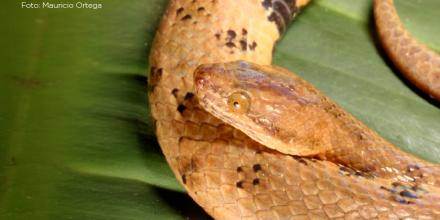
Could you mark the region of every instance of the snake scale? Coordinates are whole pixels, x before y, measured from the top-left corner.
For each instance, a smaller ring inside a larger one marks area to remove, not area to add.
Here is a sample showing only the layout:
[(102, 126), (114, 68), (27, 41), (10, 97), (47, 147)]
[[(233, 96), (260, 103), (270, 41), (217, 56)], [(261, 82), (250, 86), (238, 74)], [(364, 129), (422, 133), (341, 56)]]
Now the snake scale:
[[(149, 98), (158, 140), (166, 159), (177, 178), (194, 200), (215, 219), (440, 219), (440, 174), (438, 166), (404, 153), (346, 112), (308, 83), (284, 69), (270, 65), (274, 46), (292, 18), (308, 4), (308, 0), (171, 0), (156, 34), (150, 57)], [(375, 0), (374, 5), (378, 29), (385, 48), (404, 74), (412, 80), (420, 72), (412, 67), (416, 66), (429, 73), (414, 82), (433, 97), (438, 97), (439, 83), (439, 57), (412, 39), (400, 24), (392, 0)], [(408, 53), (416, 54), (408, 65)]]

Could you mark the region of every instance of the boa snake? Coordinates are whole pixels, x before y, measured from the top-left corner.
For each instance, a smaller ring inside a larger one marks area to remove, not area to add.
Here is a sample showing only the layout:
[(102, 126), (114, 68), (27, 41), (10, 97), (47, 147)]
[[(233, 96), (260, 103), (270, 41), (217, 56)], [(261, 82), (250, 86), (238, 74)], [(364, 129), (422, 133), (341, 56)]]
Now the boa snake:
[[(270, 66), (274, 45), (290, 21), (302, 7), (308, 4), (310, 0), (241, 0), (239, 4), (234, 0), (171, 0), (156, 34), (150, 58), (149, 98), (159, 143), (166, 158), (177, 178), (184, 186), (191, 197), (215, 219), (440, 219), (440, 172), (438, 166), (416, 158), (399, 150), (346, 112), (305, 81), (281, 68)], [(385, 48), (402, 72), (417, 85), (433, 97), (439, 97), (440, 61), (438, 56), (412, 39), (400, 23), (391, 0), (374, 0), (375, 12), (378, 29)], [(415, 77), (421, 68), (426, 77)], [(248, 62), (231, 62), (243, 59)]]

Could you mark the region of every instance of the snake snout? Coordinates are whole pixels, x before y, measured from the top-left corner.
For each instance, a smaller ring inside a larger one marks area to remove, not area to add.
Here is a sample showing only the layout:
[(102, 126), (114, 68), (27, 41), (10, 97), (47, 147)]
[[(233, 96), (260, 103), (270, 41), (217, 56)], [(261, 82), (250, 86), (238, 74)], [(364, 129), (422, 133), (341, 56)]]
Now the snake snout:
[(205, 90), (205, 91), (210, 88), (214, 88), (218, 85), (220, 81), (224, 80), (224, 77), (226, 72), (224, 67), (220, 64), (203, 64), (205, 65), (200, 65), (194, 72), (194, 81), (196, 90)]
[(202, 89), (206, 87), (209, 82), (210, 69), (212, 69), (209, 67), (204, 65), (200, 65), (194, 72), (194, 81), (196, 90)]

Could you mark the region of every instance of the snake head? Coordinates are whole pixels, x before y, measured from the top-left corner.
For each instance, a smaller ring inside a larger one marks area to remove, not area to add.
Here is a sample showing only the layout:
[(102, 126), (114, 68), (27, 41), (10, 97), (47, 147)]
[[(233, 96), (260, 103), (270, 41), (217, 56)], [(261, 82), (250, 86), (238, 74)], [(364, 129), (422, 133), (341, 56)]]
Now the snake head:
[(322, 152), (328, 138), (321, 136), (326, 132), (325, 128), (331, 127), (331, 122), (325, 118), (326, 114), (320, 107), (321, 95), (317, 90), (303, 80), (284, 69), (273, 66), (262, 66), (242, 61), (228, 63), (203, 65), (197, 68), (194, 74), (195, 90), (201, 106), (207, 111), (228, 124), (240, 130), (256, 141), (266, 146), (287, 154), (306, 156), (318, 154)]

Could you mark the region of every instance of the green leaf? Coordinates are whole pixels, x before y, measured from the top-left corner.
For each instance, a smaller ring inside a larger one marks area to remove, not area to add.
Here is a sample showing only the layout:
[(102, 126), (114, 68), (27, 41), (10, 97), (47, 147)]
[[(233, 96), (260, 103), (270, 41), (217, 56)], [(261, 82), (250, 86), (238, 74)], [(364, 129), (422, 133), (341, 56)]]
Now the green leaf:
[[(92, 3), (102, 3), (103, 8), (98, 10), (74, 9), (23, 9), (20, 1), (5, 1), (0, 9), (2, 36), (0, 41), (2, 70), (0, 76), (0, 219), (186, 219), (207, 219), (206, 214), (186, 195), (168, 167), (155, 138), (148, 110), (146, 87), (147, 58), (154, 34), (167, 1), (163, 0), (137, 0), (131, 1), (97, 0)], [(431, 161), (440, 162), (440, 112), (439, 105), (429, 101), (401, 77), (382, 52), (376, 38), (370, 0), (316, 0), (294, 22), (276, 50), (274, 63), (288, 68), (311, 82), (380, 134), (403, 149)], [(436, 0), (396, 1), (398, 11), (409, 30), (420, 40), (440, 52), (440, 2)]]

